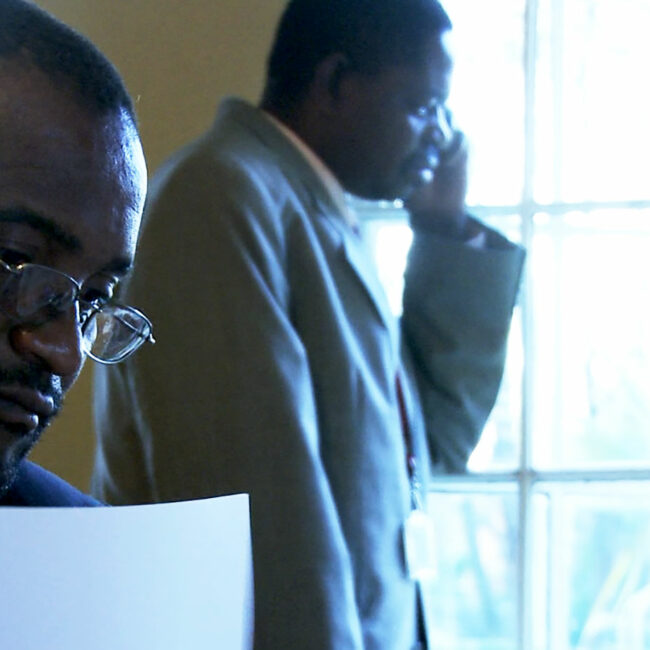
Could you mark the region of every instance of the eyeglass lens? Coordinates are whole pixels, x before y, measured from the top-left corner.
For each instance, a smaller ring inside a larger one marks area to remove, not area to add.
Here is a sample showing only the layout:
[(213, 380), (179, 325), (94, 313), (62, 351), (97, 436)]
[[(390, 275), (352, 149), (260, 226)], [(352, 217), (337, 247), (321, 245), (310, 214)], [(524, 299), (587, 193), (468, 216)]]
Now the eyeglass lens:
[(10, 274), (1, 284), (0, 295), (0, 308), (11, 317), (18, 321), (28, 319), (36, 323), (42, 323), (57, 316), (73, 305), (77, 292), (77, 287), (71, 279), (60, 273), (36, 266), (26, 266), (18, 272)]
[[(33, 325), (40, 325), (59, 316), (68, 309), (75, 307), (78, 296), (78, 286), (72, 278), (54, 269), (37, 265), (25, 264), (15, 269), (2, 264), (0, 268), (0, 310), (17, 322), (28, 322)], [(94, 311), (82, 325), (84, 350), (96, 361), (114, 363), (125, 358), (151, 337), (151, 324), (145, 316), (133, 308), (116, 305), (105, 305), (98, 311)]]
[(147, 319), (134, 309), (117, 305), (107, 305), (100, 311), (94, 313), (84, 325), (84, 347), (91, 357), (101, 361), (116, 362), (123, 359), (134, 351), (145, 341), (151, 337), (151, 326)]

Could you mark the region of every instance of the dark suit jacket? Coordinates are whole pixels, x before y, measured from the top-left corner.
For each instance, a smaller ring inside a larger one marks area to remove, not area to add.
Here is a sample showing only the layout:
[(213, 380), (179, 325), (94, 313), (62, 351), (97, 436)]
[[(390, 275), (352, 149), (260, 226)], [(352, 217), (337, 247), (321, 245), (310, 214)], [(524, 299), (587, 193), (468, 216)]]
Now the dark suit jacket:
[(57, 476), (32, 462), (24, 460), (21, 464), (18, 475), (8, 492), (0, 500), (0, 506), (47, 507), (88, 507), (103, 505), (91, 497), (81, 492)]

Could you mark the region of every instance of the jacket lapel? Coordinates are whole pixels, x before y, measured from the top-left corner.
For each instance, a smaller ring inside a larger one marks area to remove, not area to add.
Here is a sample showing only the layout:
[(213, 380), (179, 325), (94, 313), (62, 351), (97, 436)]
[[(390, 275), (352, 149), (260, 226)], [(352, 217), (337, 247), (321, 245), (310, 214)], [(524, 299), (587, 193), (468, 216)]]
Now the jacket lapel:
[(235, 119), (245, 128), (254, 132), (281, 164), (285, 162), (292, 185), (306, 206), (312, 205), (310, 212), (318, 219), (325, 220), (328, 230), (335, 239), (334, 243), (350, 271), (352, 276), (362, 287), (378, 317), (396, 341), (397, 337), (396, 323), (369, 253), (360, 238), (351, 230), (315, 172), (296, 148), (268, 119), (261, 117), (258, 110), (239, 100), (229, 99), (223, 106), (218, 119)]
[(318, 218), (327, 222), (328, 229), (336, 238), (335, 244), (338, 248), (338, 253), (350, 272), (350, 277), (359, 284), (368, 298), (377, 316), (386, 328), (392, 335), (396, 335), (395, 319), (391, 311), (382, 285), (377, 275), (375, 267), (369, 252), (360, 237), (353, 232), (342, 216), (329, 203), (325, 205), (314, 196)]

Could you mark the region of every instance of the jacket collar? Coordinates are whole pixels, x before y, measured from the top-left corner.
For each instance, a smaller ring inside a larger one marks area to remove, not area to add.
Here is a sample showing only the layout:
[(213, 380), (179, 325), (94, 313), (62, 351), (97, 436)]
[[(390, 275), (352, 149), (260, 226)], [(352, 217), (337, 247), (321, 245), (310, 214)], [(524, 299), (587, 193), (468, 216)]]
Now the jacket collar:
[(270, 155), (277, 160), (278, 166), (283, 168), (295, 191), (300, 194), (303, 202), (315, 218), (324, 219), (330, 224), (329, 230), (335, 233), (345, 261), (365, 290), (379, 318), (391, 333), (395, 333), (395, 320), (390, 310), (383, 287), (378, 279), (375, 267), (366, 248), (361, 242), (358, 228), (354, 228), (318, 172), (300, 149), (262, 110), (239, 98), (229, 97), (221, 103), (214, 126), (222, 128), (224, 122), (234, 121), (242, 128), (257, 137), (268, 150)]

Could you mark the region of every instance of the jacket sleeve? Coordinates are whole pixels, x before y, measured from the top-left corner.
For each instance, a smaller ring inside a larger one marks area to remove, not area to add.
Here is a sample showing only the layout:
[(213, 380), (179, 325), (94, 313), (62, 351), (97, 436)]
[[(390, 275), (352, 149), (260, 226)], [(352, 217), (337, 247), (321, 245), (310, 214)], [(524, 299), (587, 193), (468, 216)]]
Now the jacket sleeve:
[[(157, 342), (119, 366), (98, 368), (95, 395), (99, 444), (94, 483), (96, 493), (110, 502), (162, 501), (237, 493), (250, 493), (255, 581), (255, 650), (286, 648), (342, 650), (362, 648), (349, 556), (319, 450), (319, 436), (312, 382), (305, 349), (290, 320), (282, 221), (267, 183), (258, 183), (252, 170), (212, 169), (195, 165), (174, 174), (151, 201), (134, 277), (125, 299), (144, 310), (152, 319)], [(116, 451), (121, 460), (129, 454), (133, 465), (112, 462)]]
[(489, 239), (499, 245), (479, 249), (416, 229), (407, 267), (403, 303), (402, 330), (405, 344), (411, 357), (434, 471), (462, 472), (494, 404), (503, 373), (508, 332), (520, 281), (524, 255), (522, 248), (508, 242), (493, 231), (488, 231)]

